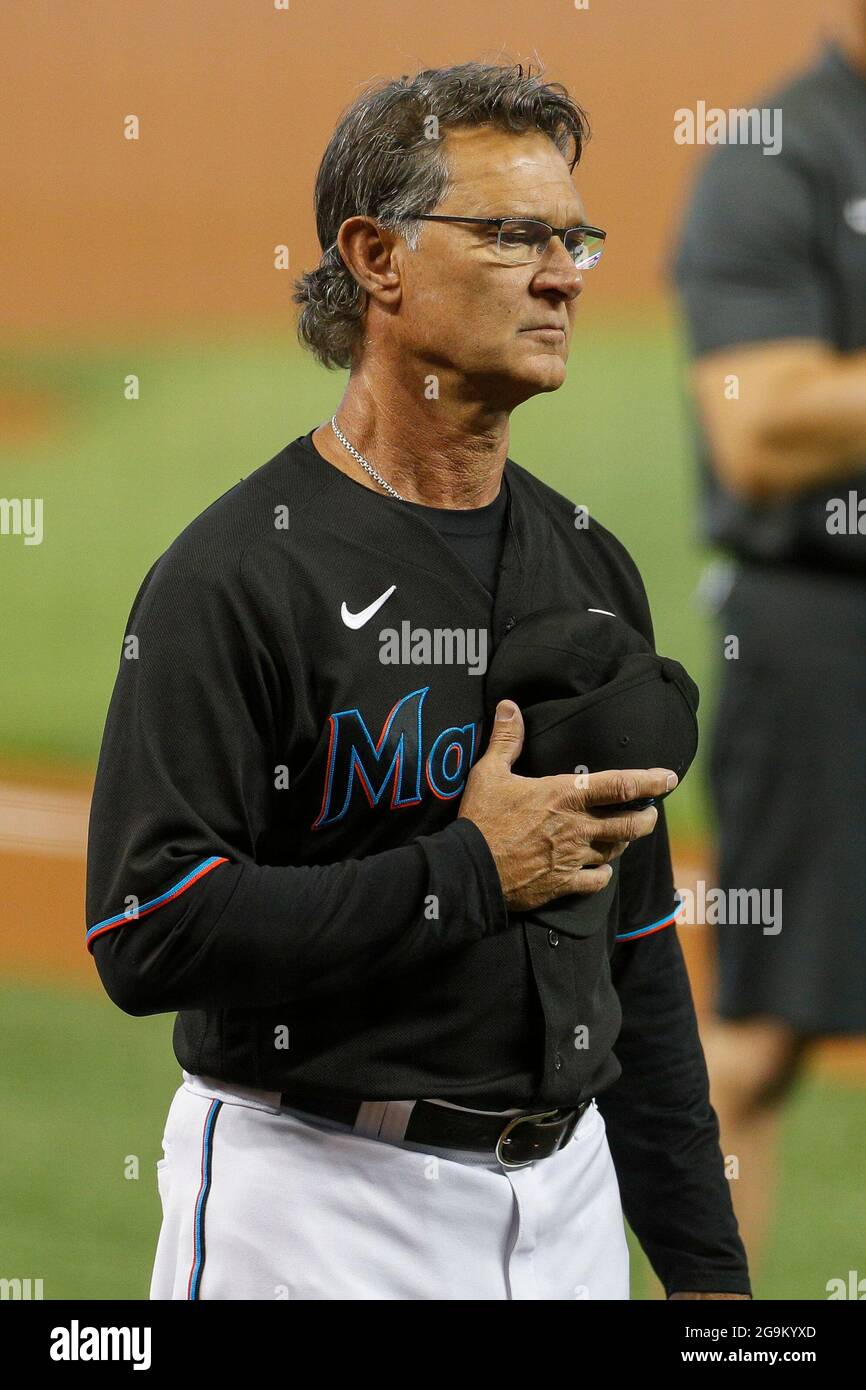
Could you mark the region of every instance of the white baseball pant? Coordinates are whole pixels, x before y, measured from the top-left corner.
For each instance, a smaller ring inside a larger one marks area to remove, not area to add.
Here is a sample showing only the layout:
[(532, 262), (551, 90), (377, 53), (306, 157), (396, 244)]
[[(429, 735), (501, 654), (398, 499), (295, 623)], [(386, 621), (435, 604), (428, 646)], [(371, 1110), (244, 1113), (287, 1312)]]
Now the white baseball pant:
[(297, 1111), (280, 1110), (278, 1093), (248, 1090), (185, 1073), (169, 1110), (157, 1174), (163, 1215), (150, 1292), (153, 1300), (574, 1300), (628, 1300), (629, 1260), (618, 1185), (601, 1114), (593, 1101), (564, 1149), (520, 1169), (504, 1169), (493, 1156), (402, 1142), (411, 1102), (379, 1102), (366, 1105), (355, 1129)]

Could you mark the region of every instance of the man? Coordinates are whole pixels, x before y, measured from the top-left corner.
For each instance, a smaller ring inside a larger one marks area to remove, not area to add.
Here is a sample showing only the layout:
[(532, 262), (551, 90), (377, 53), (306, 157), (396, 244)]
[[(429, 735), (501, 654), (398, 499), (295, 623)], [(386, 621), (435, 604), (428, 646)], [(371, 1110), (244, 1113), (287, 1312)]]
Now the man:
[[(835, 34), (810, 69), (761, 101), (781, 132), (781, 149), (769, 156), (756, 143), (721, 146), (701, 171), (676, 255), (675, 277), (696, 356), (692, 379), (703, 435), (704, 533), (733, 557), (720, 601), (720, 697), (710, 766), (720, 845), (719, 887), (758, 889), (782, 905), (776, 919), (719, 924), (715, 932), (718, 964), (717, 1016), (704, 1032), (713, 1099), (719, 1115), (724, 1151), (740, 1160), (734, 1200), (752, 1263), (759, 1257), (768, 1227), (780, 1115), (811, 1039), (866, 1030), (866, 934), (863, 919), (866, 860), (866, 766), (864, 656), (866, 637), (866, 3), (836, 0)], [(803, 806), (808, 806), (809, 834), (802, 834)]]
[[(597, 522), (576, 528), (574, 506), (507, 458), (509, 414), (522, 400), (562, 385), (583, 270), (597, 260), (604, 234), (588, 227), (570, 175), (587, 134), (584, 115), (563, 90), (513, 68), (469, 64), (393, 81), (362, 95), (341, 118), (318, 172), (316, 202), (323, 263), (299, 283), (301, 337), (325, 363), (352, 369), (335, 418), (296, 440), (196, 519), (151, 570), (135, 602), (103, 744), (91, 818), (88, 900), (89, 944), (109, 995), (133, 1015), (179, 1009), (173, 1045), (185, 1075), (169, 1114), (159, 1175), (164, 1217), (151, 1290), (152, 1298), (456, 1299), (629, 1297), (623, 1208), (671, 1297), (750, 1297), (748, 1276), (727, 1187), (681, 950), (664, 816), (653, 807), (610, 812), (611, 804), (664, 796), (677, 779), (667, 768), (530, 778), (510, 771), (524, 744), (521, 711), (501, 700), (492, 730), (485, 728), (482, 654), (525, 616), (559, 603), (612, 613), (653, 641), (641, 576), (622, 546)], [(510, 915), (577, 895), (565, 932), (533, 930)], [(465, 660), (432, 660), (433, 641), (458, 632)]]

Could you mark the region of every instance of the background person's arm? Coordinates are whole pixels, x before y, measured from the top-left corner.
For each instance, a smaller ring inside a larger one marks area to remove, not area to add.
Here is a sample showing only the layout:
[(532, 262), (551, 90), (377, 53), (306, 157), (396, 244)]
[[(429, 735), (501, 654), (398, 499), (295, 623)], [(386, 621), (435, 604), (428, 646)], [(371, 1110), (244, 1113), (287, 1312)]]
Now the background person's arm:
[(805, 135), (789, 127), (780, 154), (767, 159), (758, 145), (720, 146), (701, 168), (688, 205), (671, 269), (694, 361), (691, 378), (697, 410), (720, 482), (751, 502), (796, 493), (862, 470), (866, 464), (866, 351), (839, 351), (838, 284), (833, 275), (822, 210), (823, 184), (820, 175), (820, 153), (812, 150)]
[[(820, 340), (782, 340), (724, 348), (701, 356), (692, 369), (691, 379), (695, 400), (720, 480), (733, 492), (753, 502), (779, 496), (862, 470), (866, 459), (866, 351), (842, 355)], [(731, 399), (727, 384), (736, 379), (737, 398)]]

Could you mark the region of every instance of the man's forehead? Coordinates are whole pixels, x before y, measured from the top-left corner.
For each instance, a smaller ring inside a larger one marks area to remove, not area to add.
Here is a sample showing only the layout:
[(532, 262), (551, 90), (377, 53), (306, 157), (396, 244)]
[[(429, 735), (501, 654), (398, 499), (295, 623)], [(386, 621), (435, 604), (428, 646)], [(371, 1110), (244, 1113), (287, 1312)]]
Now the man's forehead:
[(585, 214), (582, 201), (574, 186), (568, 164), (548, 136), (537, 130), (521, 134), (501, 131), (493, 126), (460, 127), (446, 132), (444, 153), (449, 170), (449, 192), (446, 201), (449, 206), (459, 200), (471, 199), (472, 207), (462, 211), (483, 215), (506, 215), (544, 217), (546, 213), (582, 220)]

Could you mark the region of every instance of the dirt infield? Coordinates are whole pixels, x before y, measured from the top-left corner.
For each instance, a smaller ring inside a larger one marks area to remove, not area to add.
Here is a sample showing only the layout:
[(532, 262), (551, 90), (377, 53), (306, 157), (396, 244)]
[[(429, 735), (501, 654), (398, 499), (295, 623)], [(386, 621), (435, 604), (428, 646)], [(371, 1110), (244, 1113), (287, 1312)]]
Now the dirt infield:
[[(47, 769), (32, 765), (5, 763), (0, 770), (0, 876), (7, 929), (0, 936), (0, 976), (96, 991), (100, 986), (94, 964), (84, 945), (85, 909), (85, 855), (88, 811), (93, 778), (75, 767)], [(866, 1084), (866, 1039), (827, 1040), (814, 1049), (810, 1065), (823, 1076)], [(713, 969), (711, 932), (703, 925), (682, 924), (679, 928), (700, 1019), (707, 1013)], [(675, 879), (680, 889), (693, 888), (699, 879), (712, 883), (712, 859), (705, 846), (674, 844)]]

